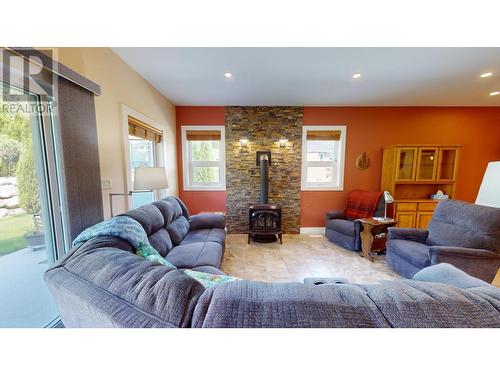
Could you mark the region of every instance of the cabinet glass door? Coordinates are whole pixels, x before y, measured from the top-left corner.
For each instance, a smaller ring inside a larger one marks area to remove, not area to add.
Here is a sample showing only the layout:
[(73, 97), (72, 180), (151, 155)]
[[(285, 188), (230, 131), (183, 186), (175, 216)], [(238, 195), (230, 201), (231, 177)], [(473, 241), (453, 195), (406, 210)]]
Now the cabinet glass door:
[(458, 161), (458, 149), (454, 148), (441, 148), (439, 153), (438, 170), (438, 180), (443, 181), (451, 181), (455, 180), (456, 176), (455, 177), (456, 171), (456, 165)]
[(435, 180), (438, 151), (438, 148), (420, 148), (417, 168), (417, 180), (431, 181)]
[(396, 180), (400, 181), (405, 180), (413, 180), (415, 177), (415, 163), (417, 151), (417, 148), (406, 148), (404, 149), (398, 149), (397, 152)]

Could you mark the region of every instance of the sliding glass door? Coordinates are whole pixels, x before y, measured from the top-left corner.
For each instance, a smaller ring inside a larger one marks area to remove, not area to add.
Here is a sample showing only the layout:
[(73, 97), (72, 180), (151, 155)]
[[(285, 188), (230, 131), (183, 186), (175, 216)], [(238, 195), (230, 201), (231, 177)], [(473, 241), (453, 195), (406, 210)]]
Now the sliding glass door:
[(59, 188), (60, 179), (56, 149), (58, 143), (55, 134), (56, 123), (50, 108), (51, 102), (45, 97), (27, 92), (0, 81), (0, 230), (0, 327), (46, 327), (57, 321), (58, 313), (43, 280), (43, 273), (63, 252), (65, 245), (65, 232), (61, 196)]

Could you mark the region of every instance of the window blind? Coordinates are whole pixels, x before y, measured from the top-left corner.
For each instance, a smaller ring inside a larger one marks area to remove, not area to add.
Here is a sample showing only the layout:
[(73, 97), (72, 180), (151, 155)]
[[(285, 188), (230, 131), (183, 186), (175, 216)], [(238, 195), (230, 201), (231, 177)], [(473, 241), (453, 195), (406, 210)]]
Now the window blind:
[(337, 130), (309, 130), (311, 131), (307, 131), (307, 140), (320, 141), (336, 141), (340, 140), (341, 132)]
[(143, 122), (133, 117), (129, 116), (128, 119), (129, 135), (135, 136), (143, 139), (152, 141), (157, 143), (161, 143), (163, 135), (162, 131)]
[(190, 130), (186, 132), (186, 137), (188, 141), (211, 141), (216, 140), (216, 141), (221, 139), (221, 132), (217, 130)]

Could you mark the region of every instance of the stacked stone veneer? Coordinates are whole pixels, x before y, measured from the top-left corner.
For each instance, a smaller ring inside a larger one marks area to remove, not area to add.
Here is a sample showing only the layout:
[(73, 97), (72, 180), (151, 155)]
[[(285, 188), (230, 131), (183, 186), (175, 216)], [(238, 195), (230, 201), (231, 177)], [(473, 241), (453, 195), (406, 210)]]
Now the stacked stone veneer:
[[(227, 228), (229, 233), (246, 233), (248, 229), (248, 207), (253, 203), (259, 203), (260, 169), (256, 164), (256, 151), (271, 151), (272, 163), (269, 169), (269, 203), (280, 204), (282, 208), (282, 225), (285, 233), (298, 233), (300, 228), (300, 202), (302, 142), (303, 107), (225, 107), (226, 162)], [(241, 146), (240, 139), (244, 137), (249, 138), (248, 146)], [(282, 137), (289, 140), (283, 148), (278, 141)]]

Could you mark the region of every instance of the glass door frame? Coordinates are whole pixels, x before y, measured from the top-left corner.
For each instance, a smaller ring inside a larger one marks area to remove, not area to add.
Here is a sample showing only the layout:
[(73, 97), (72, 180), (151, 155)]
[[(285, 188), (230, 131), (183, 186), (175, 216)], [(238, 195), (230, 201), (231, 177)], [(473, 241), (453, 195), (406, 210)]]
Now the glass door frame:
[[(443, 182), (451, 182), (456, 181), (458, 169), (458, 164), (460, 151), (460, 147), (440, 147), (439, 149), (438, 160), (436, 177), (436, 181)], [(443, 151), (453, 151), (455, 152), (455, 156), (453, 168), (453, 175), (451, 179), (447, 179), (441, 178), (441, 172), (442, 166), (441, 162), (443, 157)]]
[[(416, 181), (422, 181), (431, 182), (436, 181), (437, 171), (438, 167), (439, 149), (438, 147), (431, 146), (427, 147), (418, 147), (417, 162), (415, 178)], [(422, 165), (422, 156), (424, 151), (434, 151), (434, 156), (432, 168), (432, 176), (429, 178), (420, 178), (420, 169)]]
[[(396, 153), (395, 180), (396, 182), (407, 181), (414, 181), (416, 177), (417, 168), (418, 148), (419, 147), (398, 147), (399, 148), (396, 148), (397, 155)], [(404, 151), (413, 151), (412, 170), (410, 178), (400, 178), (399, 175), (399, 168), (401, 160), (401, 152)]]
[[(66, 212), (65, 197), (61, 188), (64, 178), (62, 174), (61, 162), (57, 154), (58, 135), (56, 130), (53, 125), (54, 122), (50, 114), (38, 115), (36, 127), (32, 127), (32, 131), (33, 137), (38, 137), (38, 140), (33, 142), (33, 147), (36, 152), (38, 158), (42, 154), (42, 175), (45, 181), (43, 181), (45, 187), (39, 187), (42, 200), (49, 203), (46, 207), (50, 217), (47, 222), (50, 226), (48, 233), (55, 247), (53, 252), (51, 261), (54, 262), (65, 254), (70, 242), (65, 218), (67, 217)], [(47, 105), (49, 102), (43, 99), (39, 94), (27, 93), (35, 96), (39, 99), (39, 103)]]
[[(52, 250), (46, 249), (47, 253), (48, 267), (62, 257), (70, 247), (71, 243), (68, 231), (66, 196), (63, 188), (65, 179), (63, 170), (60, 146), (61, 142), (56, 113), (52, 104), (57, 102), (57, 78), (48, 70), (48, 77), (54, 79), (53, 83), (43, 82), (37, 82), (31, 77), (27, 77), (23, 71), (17, 70), (7, 65), (0, 63), (0, 69), (9, 71), (8, 82), (0, 80), (0, 85), (6, 85), (36, 99), (38, 108), (43, 108), (30, 116), (37, 119), (35, 124), (33, 120), (30, 121), (33, 143), (33, 149), (36, 159), (41, 158), (41, 162), (35, 162), (36, 169), (42, 168), (41, 173), (36, 173), (39, 180), (40, 205), (45, 206), (49, 217), (44, 220), (44, 226), (48, 226), (45, 231), (46, 243), (54, 244)], [(56, 317), (44, 327), (52, 327), (60, 324), (60, 315)], [(25, 89), (27, 81), (29, 84), (29, 90)], [(41, 176), (45, 181), (40, 181)]]

